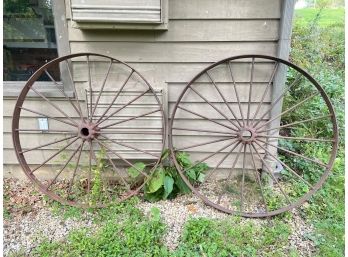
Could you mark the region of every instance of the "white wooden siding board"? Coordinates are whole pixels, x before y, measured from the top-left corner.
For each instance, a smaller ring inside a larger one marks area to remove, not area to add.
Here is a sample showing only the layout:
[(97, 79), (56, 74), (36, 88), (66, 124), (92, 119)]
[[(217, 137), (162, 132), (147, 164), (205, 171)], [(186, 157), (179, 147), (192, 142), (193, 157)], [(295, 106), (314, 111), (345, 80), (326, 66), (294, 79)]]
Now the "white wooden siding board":
[[(157, 89), (162, 89), (165, 83), (172, 83), (181, 82), (186, 83), (189, 81), (198, 73), (203, 69), (210, 65), (210, 63), (132, 63), (131, 65), (146, 78), (150, 85)], [(234, 78), (236, 82), (250, 82), (250, 63), (232, 63), (231, 65), (233, 72)], [(259, 63), (254, 67), (258, 67), (259, 72), (255, 73), (254, 82), (268, 82), (272, 73), (273, 63)], [(211, 74), (215, 82), (231, 82), (231, 78), (227, 66), (223, 67), (213, 70)], [(75, 82), (87, 81), (86, 68), (82, 63), (76, 63), (73, 67), (74, 76)], [(122, 75), (122, 78), (115, 70), (115, 74), (110, 74), (112, 82), (108, 80), (106, 84), (106, 89), (114, 88), (114, 86), (120, 86), (124, 81), (126, 75)], [(102, 67), (100, 70), (95, 72), (100, 75), (100, 79), (105, 76), (105, 69)], [(208, 77), (202, 77), (202, 80), (208, 81)], [(132, 81), (128, 82), (132, 84)]]
[[(47, 159), (57, 151), (55, 150), (47, 150), (45, 151), (29, 153), (28, 152), (28, 156), (26, 159), (28, 164), (34, 164), (38, 165), (40, 164)], [(139, 152), (129, 152), (123, 151), (119, 153), (124, 159), (143, 160), (155, 159), (155, 157), (153, 157), (149, 158), (149, 155), (143, 154), (139, 154)], [(3, 152), (4, 160), (6, 160), (6, 164), (18, 164), (18, 160), (13, 149), (4, 149), (4, 154)], [(88, 161), (86, 156), (82, 155), (81, 158), (81, 163), (85, 163), (86, 166), (88, 162)], [(57, 165), (57, 161), (59, 161), (59, 163), (63, 163), (62, 162), (61, 160), (52, 160), (47, 163), (48, 165), (53, 164)], [(67, 151), (66, 154), (72, 153), (72, 151)], [(161, 152), (154, 152), (154, 154), (158, 154)], [(113, 154), (112, 159), (118, 159), (113, 157), (114, 156)]]
[(170, 29), (164, 32), (154, 31), (140, 31), (136, 33), (133, 31), (108, 31), (82, 30), (69, 27), (69, 40), (72, 42), (96, 42), (100, 41), (107, 42), (120, 42), (124, 41), (149, 42), (175, 42), (198, 41), (205, 42), (228, 41), (226, 42), (239, 41), (274, 41), (279, 39), (279, 20), (205, 20), (174, 20), (169, 22)]
[[(51, 137), (45, 136), (46, 137), (30, 134), (32, 135), (26, 135), (26, 140), (21, 140), (21, 146), (23, 150), (31, 148), (56, 140), (63, 139), (64, 137), (58, 135), (54, 137), (52, 135)], [(155, 150), (159, 151), (162, 145), (160, 140), (147, 141), (145, 145), (144, 142), (136, 142), (129, 140), (127, 140), (132, 142), (128, 142), (125, 139), (121, 140), (116, 140), (122, 143), (147, 151), (146, 150), (150, 151)], [(56, 144), (50, 145), (33, 151), (38, 152), (44, 150), (59, 150), (67, 144), (70, 140), (65, 140), (67, 141), (60, 142)], [(112, 142), (107, 141), (107, 145), (112, 149), (131, 149)], [(12, 144), (12, 138), (11, 134), (7, 133), (8, 134), (4, 134), (4, 145), (8, 146)], [(99, 139), (103, 142), (106, 140), (102, 138)], [(4, 149), (11, 149), (11, 147), (7, 147)]]
[[(127, 122), (121, 123), (116, 127), (123, 131), (126, 130), (134, 131), (138, 131), (140, 126), (144, 129), (152, 130), (156, 129), (158, 131), (162, 129), (161, 123), (161, 119), (149, 119), (137, 120), (139, 119)], [(189, 128), (195, 129), (202, 128), (207, 126), (212, 123), (210, 121), (195, 119), (176, 119), (174, 123), (174, 127)], [(38, 128), (38, 122), (36, 118), (30, 117), (24, 117), (21, 122), (29, 128)], [(3, 132), (6, 133), (11, 133), (12, 129), (11, 125), (12, 117), (8, 116), (4, 117)], [(55, 130), (61, 129), (61, 123), (49, 120), (49, 125), (50, 129)], [(175, 130), (174, 132), (175, 134), (192, 135), (207, 134), (205, 133), (192, 132)], [(221, 119), (213, 119), (227, 125), (230, 124), (228, 121)], [(228, 132), (228, 129), (223, 127), (219, 127), (217, 131)], [(49, 140), (49, 136), (52, 135), (56, 136), (57, 133), (53, 133), (51, 134), (47, 134)], [(112, 119), (115, 121), (122, 120), (120, 119)], [(75, 118), (76, 121), (79, 121), (79, 118)], [(260, 125), (264, 123), (265, 122), (260, 122)]]
[(71, 42), (71, 50), (73, 53), (80, 52), (94, 52), (111, 56), (113, 56), (126, 62), (208, 62), (217, 61), (227, 56), (231, 56), (252, 53), (257, 54), (276, 55), (277, 44), (273, 42), (248, 42), (238, 43), (234, 42), (228, 43), (224, 42), (208, 43), (158, 43), (154, 44), (145, 42), (141, 43), (135, 42), (115, 42), (111, 45), (106, 42), (91, 42), (87, 44), (80, 42)]
[[(189, 110), (200, 114), (208, 118), (213, 119), (223, 119), (224, 117), (220, 114), (207, 103), (181, 103), (180, 106)], [(195, 115), (187, 112), (181, 109), (177, 109), (175, 118), (182, 119), (203, 119)], [(216, 103), (213, 105), (229, 118), (234, 119), (231, 113), (227, 107), (224, 103)], [(259, 117), (270, 108), (268, 105), (262, 105), (260, 109), (259, 113), (257, 117)], [(250, 112), (251, 114), (255, 113), (257, 106), (258, 108), (258, 103), (252, 103), (250, 106)], [(245, 119), (247, 112), (247, 108), (248, 104), (242, 104), (242, 109)], [(238, 110), (238, 105), (239, 104), (235, 103), (230, 105), (233, 110)], [(174, 104), (169, 104), (169, 113), (171, 114), (174, 108)], [(241, 118), (240, 113), (236, 111), (237, 118)], [(220, 126), (217, 123), (216, 126)]]
[[(228, 134), (231, 133), (231, 130), (222, 126), (216, 124), (216, 126), (210, 121), (205, 120), (201, 119), (202, 120), (184, 119), (175, 119), (173, 126), (175, 128), (179, 128), (194, 129), (192, 130), (199, 129), (205, 129)], [(172, 132), (174, 136), (193, 137), (207, 136), (216, 138), (217, 137), (221, 136), (221, 134), (208, 132), (204, 132), (181, 130), (173, 129)], [(214, 119), (214, 120), (226, 125), (231, 125), (230, 121), (224, 120), (220, 120)], [(260, 122), (260, 126), (266, 122), (265, 120), (264, 120)], [(207, 128), (210, 127), (209, 129)]]
[[(192, 87), (200, 93), (200, 94), (211, 102), (222, 102), (223, 100), (217, 91), (211, 83), (195, 83)], [(233, 83), (216, 83), (217, 86), (222, 93), (227, 102), (237, 102), (236, 95), (234, 91)], [(169, 83), (168, 90), (169, 102), (175, 103), (181, 94), (184, 89), (186, 85), (185, 83)], [(266, 83), (253, 83), (251, 102), (260, 102), (263, 94), (268, 84)], [(249, 98), (249, 91), (250, 83), (237, 83), (236, 86), (240, 101), (241, 102), (248, 102)], [(203, 102), (204, 100), (194, 92), (192, 90), (188, 89), (185, 94), (181, 100), (183, 102)], [(269, 89), (264, 100), (265, 103), (270, 102), (271, 98), (271, 90)]]
[(169, 0), (169, 19), (223, 19), (221, 18), (230, 19), (241, 19), (258, 18), (262, 19), (267, 18), (280, 18), (281, 14), (281, 4), (282, 0), (232, 0), (217, 0), (213, 1), (209, 0)]

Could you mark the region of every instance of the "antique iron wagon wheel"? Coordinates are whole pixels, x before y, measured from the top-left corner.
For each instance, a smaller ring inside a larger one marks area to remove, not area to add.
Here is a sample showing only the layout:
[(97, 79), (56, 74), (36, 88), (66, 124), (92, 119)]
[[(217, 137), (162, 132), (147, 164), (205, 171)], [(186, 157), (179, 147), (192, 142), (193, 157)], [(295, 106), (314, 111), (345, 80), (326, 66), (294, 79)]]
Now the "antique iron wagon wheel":
[[(169, 134), (169, 141), (173, 160), (182, 177), (191, 189), (195, 193), (207, 204), (224, 212), (237, 214), (248, 217), (263, 217), (275, 215), (289, 210), (303, 203), (320, 188), (329, 174), (335, 159), (338, 143), (338, 130), (334, 110), (328, 96), (323, 89), (306, 71), (287, 61), (273, 57), (261, 55), (243, 55), (229, 58), (216, 62), (199, 73), (190, 81), (179, 96), (172, 113)], [(206, 163), (209, 167), (199, 185), (191, 183), (186, 175), (200, 163)], [(188, 167), (183, 167), (176, 159), (177, 154), (182, 151), (188, 152), (194, 163)]]
[[(103, 55), (90, 53), (78, 53), (54, 59), (37, 70), (28, 81), (19, 96), (14, 110), (12, 128), (14, 146), (18, 160), (26, 175), (40, 190), (51, 198), (65, 204), (82, 207), (105, 207), (111, 200), (122, 201), (137, 193), (158, 163), (164, 146), (165, 136), (165, 119), (161, 102), (154, 90), (141, 74), (124, 62)], [(54, 96), (44, 91), (47, 87), (40, 89), (41, 80), (49, 79), (56, 92)], [(62, 82), (59, 82), (59, 73), (67, 75), (62, 77)], [(38, 128), (38, 117), (44, 125)]]

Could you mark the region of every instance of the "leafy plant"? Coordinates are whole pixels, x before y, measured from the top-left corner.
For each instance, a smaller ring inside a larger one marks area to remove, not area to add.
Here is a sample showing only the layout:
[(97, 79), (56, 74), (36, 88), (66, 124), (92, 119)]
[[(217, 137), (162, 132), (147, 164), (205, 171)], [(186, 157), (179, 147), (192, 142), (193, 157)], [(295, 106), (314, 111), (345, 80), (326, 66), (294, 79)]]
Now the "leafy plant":
[[(162, 154), (160, 164), (152, 174), (146, 183), (144, 189), (144, 196), (146, 200), (153, 202), (164, 199), (170, 199), (175, 197), (179, 194), (185, 194), (191, 191), (179, 174), (175, 166), (171, 164), (169, 157), (169, 151), (167, 148)], [(207, 171), (209, 167), (206, 163), (193, 164), (186, 152), (177, 152), (176, 159), (182, 169), (185, 175), (192, 185), (197, 185), (203, 182), (205, 177), (205, 171)], [(138, 162), (133, 165), (137, 168), (132, 167), (128, 169), (129, 175), (133, 178), (137, 178), (140, 174), (139, 170), (144, 171), (146, 166), (143, 162)]]

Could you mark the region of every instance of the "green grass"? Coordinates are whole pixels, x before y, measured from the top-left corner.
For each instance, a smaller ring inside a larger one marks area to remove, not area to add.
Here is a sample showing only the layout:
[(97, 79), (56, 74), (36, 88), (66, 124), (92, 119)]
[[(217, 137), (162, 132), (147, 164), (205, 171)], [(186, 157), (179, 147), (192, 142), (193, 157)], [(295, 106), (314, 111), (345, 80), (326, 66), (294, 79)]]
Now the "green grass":
[[(317, 14), (319, 10), (311, 9), (296, 10), (295, 21), (292, 38), (291, 61), (306, 69), (323, 87), (331, 99), (335, 109), (340, 129), (340, 139), (338, 153), (335, 164), (330, 176), (321, 189), (309, 200), (309, 205), (301, 208), (302, 215), (308, 222), (314, 225), (315, 231), (309, 236), (314, 242), (316, 246), (316, 256), (322, 256), (339, 257), (344, 256), (344, 215), (345, 211), (344, 200), (344, 165), (344, 144), (344, 60), (344, 9), (323, 9), (317, 18)], [(314, 167), (304, 167), (309, 170)]]
[[(329, 26), (333, 24), (340, 23), (344, 23), (344, 19), (345, 19), (344, 15), (345, 11), (342, 7), (337, 9), (322, 9), (320, 15), (321, 16), (320, 20), (318, 24), (323, 27)], [(320, 10), (321, 9), (305, 8), (303, 9), (299, 9), (295, 10), (295, 19), (303, 25), (305, 25), (313, 21), (316, 17)]]
[(45, 239), (32, 251), (31, 256), (67, 256), (71, 257), (78, 256), (135, 256), (183, 257), (190, 256), (215, 256), (219, 257), (230, 256), (299, 256), (297, 250), (291, 247), (288, 240), (291, 230), (288, 220), (274, 218), (256, 226), (254, 221), (237, 217), (229, 217), (223, 220), (214, 220), (205, 218), (191, 219), (185, 225), (178, 248), (174, 251), (170, 251), (163, 243), (166, 229), (165, 225), (161, 222), (160, 213), (157, 208), (152, 208), (149, 216), (144, 216), (141, 211), (134, 206), (137, 201), (131, 200), (119, 205), (114, 205), (100, 212), (95, 213), (95, 217), (99, 216), (103, 220), (98, 230), (94, 231), (83, 229), (72, 231), (64, 241), (58, 242), (51, 242)]

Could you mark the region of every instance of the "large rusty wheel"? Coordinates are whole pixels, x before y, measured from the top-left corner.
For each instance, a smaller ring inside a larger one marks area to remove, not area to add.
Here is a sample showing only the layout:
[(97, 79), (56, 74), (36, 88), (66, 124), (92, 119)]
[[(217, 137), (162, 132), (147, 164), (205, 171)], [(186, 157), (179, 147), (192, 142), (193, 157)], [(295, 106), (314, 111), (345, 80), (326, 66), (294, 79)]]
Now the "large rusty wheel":
[[(335, 159), (338, 143), (338, 129), (335, 115), (331, 102), (321, 86), (306, 72), (297, 66), (285, 60), (263, 55), (246, 55), (228, 58), (213, 64), (196, 75), (187, 85), (179, 96), (172, 112), (169, 139), (173, 160), (182, 177), (192, 190), (207, 204), (227, 213), (231, 213), (249, 217), (263, 217), (275, 215), (289, 210), (303, 203), (320, 188), (329, 174)], [(198, 163), (207, 163), (210, 169), (205, 173), (204, 181), (199, 185), (190, 183), (186, 176), (187, 171), (194, 168)], [(183, 168), (175, 158), (180, 151), (188, 152), (194, 162), (190, 167)], [(285, 78), (280, 75), (286, 74)]]
[[(80, 53), (61, 57), (50, 61), (35, 72), (26, 84), (19, 96), (14, 111), (12, 128), (14, 145), (18, 160), (28, 178), (37, 185), (39, 189), (53, 199), (65, 204), (82, 207), (98, 207), (105, 206), (111, 201), (122, 201), (137, 193), (158, 163), (164, 146), (165, 136), (165, 120), (161, 102), (153, 88), (138, 72), (127, 64), (107, 56), (90, 53)], [(48, 88), (40, 86), (43, 77), (50, 79), (56, 95), (50, 95)], [(38, 118), (42, 119), (42, 127), (38, 127)], [(62, 82), (58, 82), (59, 74), (63, 74)]]

